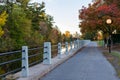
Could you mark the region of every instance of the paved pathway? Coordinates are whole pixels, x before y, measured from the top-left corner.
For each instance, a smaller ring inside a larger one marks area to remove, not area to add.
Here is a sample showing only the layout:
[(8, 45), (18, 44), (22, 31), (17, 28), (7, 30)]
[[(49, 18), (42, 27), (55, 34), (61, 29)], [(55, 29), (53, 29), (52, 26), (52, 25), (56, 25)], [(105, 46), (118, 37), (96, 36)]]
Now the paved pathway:
[(64, 63), (59, 66), (45, 76), (41, 79), (39, 80), (120, 80), (116, 77), (116, 73), (114, 69), (111, 65), (105, 58), (97, 48), (97, 44), (95, 42), (91, 42), (89, 45), (77, 54), (75, 56), (68, 60)]

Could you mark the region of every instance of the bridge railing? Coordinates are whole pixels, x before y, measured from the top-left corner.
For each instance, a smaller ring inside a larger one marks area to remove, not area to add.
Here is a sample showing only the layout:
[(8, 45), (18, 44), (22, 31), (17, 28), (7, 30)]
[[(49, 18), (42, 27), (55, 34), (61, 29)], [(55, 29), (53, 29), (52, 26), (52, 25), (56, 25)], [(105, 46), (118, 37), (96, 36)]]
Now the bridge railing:
[(51, 57), (53, 58), (57, 56), (58, 50), (58, 44), (54, 44), (56, 45), (51, 45)]
[[(16, 72), (22, 70), (23, 68), (26, 68), (24, 66), (21, 66), (20, 62), (21, 63), (22, 59), (24, 59), (22, 58), (20, 53), (22, 52), (22, 50), (18, 50), (18, 51), (11, 51), (11, 52), (0, 53), (0, 69), (1, 71), (4, 71), (0, 74), (0, 80), (2, 77), (5, 77), (6, 75), (11, 74)], [(16, 56), (16, 58), (13, 59), (13, 56)], [(2, 70), (2, 69), (5, 69), (5, 71)], [(20, 57), (18, 57), (19, 55)], [(17, 66), (15, 66), (16, 64)], [(15, 64), (15, 65), (12, 65)], [(19, 63), (19, 64), (18, 64)], [(18, 64), (18, 65), (17, 64)], [(13, 69), (14, 68), (14, 69)], [(10, 70), (11, 69), (11, 70)]]
[[(28, 49), (28, 46), (22, 46), (22, 50), (15, 51), (3, 53), (0, 53), (0, 57), (1, 57), (0, 59), (2, 59), (2, 56), (5, 57), (5, 55), (11, 56), (12, 55), (13, 57), (13, 54), (17, 54), (19, 55), (19, 59), (16, 55), (17, 58), (15, 59), (2, 62), (0, 62), (0, 69), (4, 68), (2, 67), (7, 68), (4, 65), (9, 64), (13, 64), (11, 65), (13, 68), (14, 64), (14, 61), (15, 63), (16, 61), (19, 66), (19, 69), (17, 65), (17, 67), (18, 68), (10, 71), (8, 70), (8, 71), (2, 74), (0, 74), (0, 79), (4, 79), (7, 75), (12, 74), (16, 72), (21, 71), (21, 77), (25, 77), (29, 76), (29, 67), (35, 65), (35, 64), (43, 62), (43, 64), (52, 64), (51, 59), (57, 56), (61, 59), (63, 54), (66, 54), (66, 56), (68, 55), (70, 51), (74, 49), (78, 49), (84, 46), (90, 42), (89, 40), (76, 40), (69, 43), (67, 42), (60, 44), (62, 43), (59, 43), (55, 45), (51, 45), (51, 42), (44, 42), (44, 47), (40, 47)], [(31, 61), (30, 60), (30, 59), (36, 57), (37, 55), (38, 59), (34, 61), (35, 60)], [(37, 51), (37, 53), (34, 53), (30, 54), (31, 51)], [(53, 53), (57, 53), (58, 54), (53, 54)], [(18, 63), (17, 61), (18, 61), (20, 62)], [(41, 52), (38, 52), (39, 51)], [(20, 54), (21, 53), (23, 54)], [(9, 69), (9, 66), (8, 68)]]
[(28, 58), (30, 59), (27, 59), (32, 61), (29, 61), (29, 67), (33, 66), (34, 65), (42, 62), (43, 60), (43, 51), (44, 47), (42, 46), (40, 46), (40, 47), (28, 49), (29, 53)]

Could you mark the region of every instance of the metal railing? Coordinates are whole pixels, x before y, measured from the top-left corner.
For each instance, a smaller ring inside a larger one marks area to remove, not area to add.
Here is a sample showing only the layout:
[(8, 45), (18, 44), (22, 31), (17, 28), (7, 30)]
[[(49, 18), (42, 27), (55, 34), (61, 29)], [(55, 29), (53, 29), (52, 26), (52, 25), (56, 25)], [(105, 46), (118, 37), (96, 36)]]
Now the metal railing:
[(58, 50), (58, 45), (52, 45), (51, 48), (51, 57), (53, 58), (57, 56)]
[[(43, 60), (43, 51), (44, 47), (42, 46), (40, 47), (28, 49), (29, 53), (28, 57), (29, 59), (29, 67), (37, 64), (42, 62)], [(30, 62), (30, 60), (31, 60), (31, 61)]]
[[(15, 73), (22, 70), (22, 69), (26, 67), (21, 65), (22, 61), (23, 60), (26, 58), (23, 58), (21, 52), (22, 54), (22, 50), (17, 50), (19, 51), (14, 51), (2, 53), (0, 53), (0, 70), (4, 72), (2, 73), (0, 73), (0, 80), (5, 78), (7, 75)], [(39, 63), (43, 61), (43, 48), (45, 47), (38, 47), (36, 48), (32, 48), (28, 49), (29, 54), (27, 55), (29, 55), (28, 58), (29, 58), (28, 61), (29, 59), (28, 63), (29, 61), (29, 66), (32, 66)], [(13, 55), (15, 57), (16, 56), (15, 60), (14, 58), (13, 60)], [(9, 57), (11, 59), (6, 59)], [(20, 57), (17, 57), (18, 56)], [(18, 63), (15, 63), (16, 62)], [(5, 69), (7, 70), (4, 70)]]
[[(22, 60), (23, 59), (25, 58), (21, 58), (21, 56), (20, 52), (21, 54), (22, 50), (17, 50), (19, 51), (14, 51), (2, 53), (0, 53), (0, 67), (1, 71), (2, 71), (4, 72), (0, 73), (0, 79), (5, 77), (6, 75), (11, 74), (12, 74), (19, 71), (25, 67), (21, 67), (21, 64), (20, 64)], [(17, 56), (15, 57), (17, 58), (14, 57), (14, 60), (13, 57), (13, 56)], [(20, 57), (18, 57), (19, 55)], [(17, 66), (15, 66), (16, 64)], [(13, 64), (14, 64), (14, 65), (13, 66)], [(20, 65), (18, 65), (18, 64), (19, 64)]]

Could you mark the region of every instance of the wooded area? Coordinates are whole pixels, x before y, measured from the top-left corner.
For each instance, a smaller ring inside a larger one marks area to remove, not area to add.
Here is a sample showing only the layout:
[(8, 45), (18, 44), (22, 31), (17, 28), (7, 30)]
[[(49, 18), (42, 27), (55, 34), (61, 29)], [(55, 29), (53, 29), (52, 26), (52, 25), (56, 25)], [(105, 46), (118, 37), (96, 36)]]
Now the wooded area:
[[(43, 42), (48, 41), (52, 42), (52, 44), (56, 44), (54, 43), (65, 41), (65, 35), (62, 34), (58, 28), (58, 27), (53, 25), (54, 21), (53, 16), (50, 15), (46, 13), (45, 8), (45, 4), (44, 2), (40, 3), (32, 3), (29, 5), (28, 6), (29, 0), (17, 0), (17, 2), (13, 3), (7, 1), (5, 5), (1, 5), (0, 8), (0, 46), (0, 52), (10, 51), (14, 50), (21, 49), (21, 46), (26, 45), (30, 47), (30, 48), (39, 46), (43, 44)], [(67, 36), (66, 39), (67, 41)]]

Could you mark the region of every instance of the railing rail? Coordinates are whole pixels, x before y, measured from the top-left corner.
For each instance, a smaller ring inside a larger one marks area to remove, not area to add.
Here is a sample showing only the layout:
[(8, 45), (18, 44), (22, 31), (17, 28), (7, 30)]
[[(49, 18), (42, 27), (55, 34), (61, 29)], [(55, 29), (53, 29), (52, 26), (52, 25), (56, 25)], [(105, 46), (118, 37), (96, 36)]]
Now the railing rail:
[(11, 63), (18, 61), (20, 61), (24, 58), (20, 58), (16, 59), (8, 61), (1, 63), (0, 62), (0, 66)]
[(21, 50), (17, 50), (17, 51), (6, 52), (4, 53), (0, 53), (0, 56), (9, 55), (21, 52)]
[(44, 48), (43, 46), (34, 48), (27, 49), (30, 51), (34, 50), (38, 50)]
[(55, 44), (51, 46), (51, 54), (52, 58), (56, 57), (58, 52), (58, 46), (59, 45)]
[[(39, 58), (36, 60), (31, 61), (33, 62), (29, 62), (29, 67), (39, 63), (43, 61), (43, 57), (42, 59), (43, 55), (43, 51), (42, 51), (44, 47), (42, 46), (34, 48), (32, 48), (28, 49), (28, 51), (29, 57), (28, 55), (29, 60), (33, 58)], [(34, 51), (39, 51), (36, 53), (34, 53)], [(32, 53), (32, 54), (29, 53), (33, 52)]]
[(21, 67), (16, 69), (15, 69), (4, 74), (0, 75), (1, 79), (3, 76), (3, 78), (7, 75), (17, 72), (23, 69), (24, 68), (26, 67)]
[[(14, 55), (18, 54), (17, 55), (19, 54), (19, 56), (22, 51), (23, 50), (21, 50), (16, 50), (18, 51), (13, 51), (2, 53), (0, 53), (0, 59), (1, 57), (0, 66), (1, 69), (6, 65), (10, 66), (10, 64), (17, 62), (22, 60), (24, 58), (11, 59), (10, 57), (10, 60), (6, 61), (3, 62), (4, 56), (7, 56), (12, 57), (10, 56), (16, 54)], [(19, 67), (13, 70), (6, 71), (5, 73), (1, 74), (0, 75), (0, 79), (6, 76), (6, 75), (14, 73), (21, 70), (23, 67)], [(2, 60), (2, 58), (3, 58), (3, 59)], [(13, 64), (13, 66), (14, 66), (14, 65)]]

